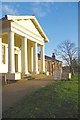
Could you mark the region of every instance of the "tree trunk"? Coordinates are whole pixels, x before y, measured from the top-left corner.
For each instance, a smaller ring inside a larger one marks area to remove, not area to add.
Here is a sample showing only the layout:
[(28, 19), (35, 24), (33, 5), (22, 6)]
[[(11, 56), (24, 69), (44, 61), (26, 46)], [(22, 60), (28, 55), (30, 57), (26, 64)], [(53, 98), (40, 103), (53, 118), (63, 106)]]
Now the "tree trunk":
[(74, 70), (71, 64), (70, 66), (70, 72), (72, 75), (73, 77), (74, 73)]

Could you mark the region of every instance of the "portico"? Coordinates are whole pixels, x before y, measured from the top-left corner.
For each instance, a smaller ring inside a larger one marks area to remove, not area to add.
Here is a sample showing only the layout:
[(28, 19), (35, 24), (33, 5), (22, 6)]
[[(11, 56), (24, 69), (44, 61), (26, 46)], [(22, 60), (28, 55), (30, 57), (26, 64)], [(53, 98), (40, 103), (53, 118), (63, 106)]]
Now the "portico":
[(14, 80), (22, 79), (21, 78), (22, 75), (33, 74), (37, 74), (39, 73), (38, 68), (38, 47), (40, 47), (41, 59), (41, 73), (45, 72), (45, 63), (44, 50), (44, 46), (45, 42), (48, 42), (48, 39), (43, 31), (36, 18), (34, 17), (36, 16), (14, 16), (8, 15), (1, 21), (0, 22), (0, 26), (2, 23), (2, 34), (0, 36), (0, 69), (0, 73), (7, 73), (7, 79)]

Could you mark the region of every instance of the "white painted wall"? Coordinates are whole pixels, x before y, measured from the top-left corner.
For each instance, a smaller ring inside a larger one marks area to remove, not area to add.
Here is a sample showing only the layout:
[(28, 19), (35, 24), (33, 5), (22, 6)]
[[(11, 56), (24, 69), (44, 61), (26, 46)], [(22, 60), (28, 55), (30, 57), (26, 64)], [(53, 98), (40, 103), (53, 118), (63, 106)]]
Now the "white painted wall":
[[(8, 47), (7, 47), (8, 45), (3, 43), (3, 45), (5, 45), (5, 47), (6, 49), (5, 49), (5, 60), (6, 61), (5, 64), (2, 63), (2, 70), (1, 70), (1, 73), (7, 73), (8, 72)], [(21, 50), (18, 47), (16, 47), (17, 48), (15, 51), (16, 54), (18, 54), (18, 72), (21, 72)], [(17, 49), (18, 49), (18, 50)]]

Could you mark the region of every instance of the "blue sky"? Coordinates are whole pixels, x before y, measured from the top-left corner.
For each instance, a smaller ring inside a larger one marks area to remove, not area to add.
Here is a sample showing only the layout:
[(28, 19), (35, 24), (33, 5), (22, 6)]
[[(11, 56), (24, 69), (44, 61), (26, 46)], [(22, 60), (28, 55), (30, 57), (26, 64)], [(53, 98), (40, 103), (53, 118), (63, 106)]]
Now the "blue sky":
[[(3, 2), (2, 5), (2, 10), (1, 8), (2, 16), (6, 15), (4, 14), (19, 15), (35, 15), (44, 31), (46, 34), (49, 40), (49, 41), (45, 46), (45, 54), (51, 56), (52, 52), (54, 52), (54, 49), (56, 49), (58, 44), (63, 41), (65, 40), (69, 40), (75, 43), (77, 47), (78, 43), (78, 3), (76, 2), (40, 2), (42, 3), (38, 2), (21, 2), (22, 3), (16, 2)], [(1, 18), (1, 13), (0, 16)]]

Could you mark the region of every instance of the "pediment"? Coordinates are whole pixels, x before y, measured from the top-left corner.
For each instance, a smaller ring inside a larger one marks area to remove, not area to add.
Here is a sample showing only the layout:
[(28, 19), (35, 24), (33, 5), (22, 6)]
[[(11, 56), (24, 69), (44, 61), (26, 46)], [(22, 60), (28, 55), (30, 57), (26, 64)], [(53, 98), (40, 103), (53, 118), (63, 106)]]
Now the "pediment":
[(18, 23), (18, 26), (19, 24), (21, 28), (21, 26), (25, 28), (29, 31), (36, 35), (37, 35), (42, 38), (43, 38), (45, 42), (48, 42), (48, 39), (46, 35), (38, 22), (35, 16), (19, 16), (9, 15), (5, 15), (4, 19), (3, 17), (2, 20), (3, 21), (8, 21), (12, 22), (16, 23), (14, 22)]
[(20, 25), (27, 29), (36, 35), (40, 36), (41, 37), (42, 37), (38, 31), (34, 24), (31, 20), (19, 20), (21, 21), (17, 21)]

